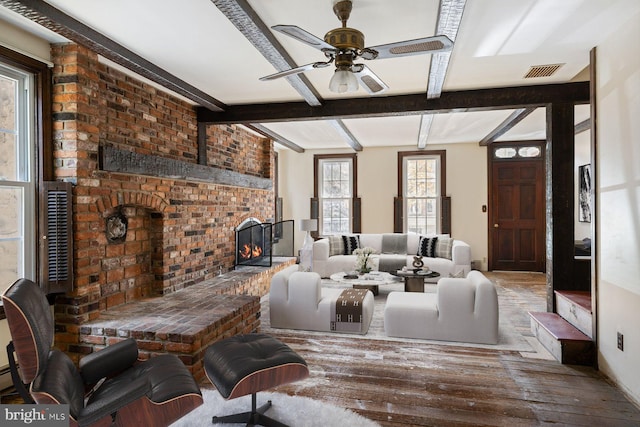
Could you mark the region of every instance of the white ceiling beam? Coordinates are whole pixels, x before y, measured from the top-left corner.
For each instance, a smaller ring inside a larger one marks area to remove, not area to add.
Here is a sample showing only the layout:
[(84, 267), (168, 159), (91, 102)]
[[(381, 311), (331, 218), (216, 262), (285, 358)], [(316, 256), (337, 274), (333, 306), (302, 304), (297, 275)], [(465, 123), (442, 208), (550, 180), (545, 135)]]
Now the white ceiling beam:
[(488, 145), (494, 142), (501, 136), (507, 132), (511, 129), (517, 124), (537, 109), (536, 107), (527, 107), (518, 109), (513, 112), (499, 125), (480, 141), (479, 145), (484, 146)]
[[(275, 37), (268, 27), (251, 7), (246, 0), (211, 0), (215, 5), (260, 53), (280, 72), (298, 66), (293, 59)], [(304, 74), (295, 74), (285, 78), (310, 106), (322, 106), (321, 98)]]
[[(466, 3), (466, 0), (440, 0), (439, 13), (436, 28), (436, 35), (445, 35), (451, 39), (454, 43), (454, 49), (457, 35)], [(450, 61), (451, 51), (432, 54), (430, 63), (427, 87), (427, 98), (432, 99), (440, 97), (443, 87), (448, 67)], [(418, 148), (423, 150), (426, 146), (433, 117), (427, 118), (422, 117), (418, 139)]]
[[(293, 59), (275, 37), (271, 31), (251, 7), (246, 0), (211, 0), (216, 6), (253, 45), (278, 71), (284, 71), (298, 66)], [(322, 106), (322, 99), (318, 93), (303, 73), (291, 75), (285, 78), (310, 106)], [(362, 147), (340, 119), (330, 121), (331, 125), (337, 130), (349, 145), (357, 151), (361, 151)], [(264, 131), (268, 129), (262, 125), (251, 124), (256, 127), (260, 126)], [(296, 144), (288, 140), (289, 144)]]
[(245, 125), (248, 128), (262, 135), (272, 139), (274, 141), (296, 152), (301, 153), (305, 151), (303, 148), (268, 128), (260, 124), (253, 123)]

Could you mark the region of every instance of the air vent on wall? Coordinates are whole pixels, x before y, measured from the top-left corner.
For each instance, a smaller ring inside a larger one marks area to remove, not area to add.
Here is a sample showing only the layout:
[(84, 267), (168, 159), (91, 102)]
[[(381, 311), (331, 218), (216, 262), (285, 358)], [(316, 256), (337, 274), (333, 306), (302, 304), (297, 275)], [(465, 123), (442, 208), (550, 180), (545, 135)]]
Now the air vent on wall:
[(528, 72), (524, 76), (524, 78), (531, 78), (548, 77), (554, 74), (558, 69), (564, 65), (564, 63), (560, 64), (556, 64), (542, 65), (532, 66)]

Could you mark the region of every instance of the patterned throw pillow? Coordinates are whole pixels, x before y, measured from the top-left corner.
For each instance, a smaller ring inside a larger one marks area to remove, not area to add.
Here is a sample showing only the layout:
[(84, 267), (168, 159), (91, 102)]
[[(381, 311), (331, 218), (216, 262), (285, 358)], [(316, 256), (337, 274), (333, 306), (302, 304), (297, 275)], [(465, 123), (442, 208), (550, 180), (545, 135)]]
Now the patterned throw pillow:
[(343, 235), (342, 238), (344, 245), (344, 255), (351, 255), (355, 249), (359, 248), (360, 247), (360, 243), (359, 236), (355, 235), (356, 236), (347, 236)]
[(459, 270), (458, 272), (454, 273), (449, 273), (449, 277), (452, 278), (465, 278), (464, 270)]
[(342, 255), (343, 255), (345, 251), (344, 248), (344, 243), (342, 237), (343, 236), (334, 235), (330, 235), (332, 236), (328, 236), (330, 248), (329, 256)]
[(417, 255), (421, 256), (430, 257), (435, 257), (435, 250), (438, 239), (438, 237), (429, 237), (421, 236), (419, 240), (418, 250)]
[(441, 258), (452, 259), (452, 250), (453, 238), (438, 238), (435, 249), (435, 256)]

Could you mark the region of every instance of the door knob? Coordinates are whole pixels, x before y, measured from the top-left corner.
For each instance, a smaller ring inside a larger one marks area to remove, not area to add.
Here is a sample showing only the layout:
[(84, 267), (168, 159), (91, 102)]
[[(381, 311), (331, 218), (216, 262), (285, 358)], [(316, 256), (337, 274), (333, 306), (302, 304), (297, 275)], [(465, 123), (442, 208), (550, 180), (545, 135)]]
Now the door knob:
[(494, 224), (494, 228), (499, 228), (499, 224), (495, 223), (497, 224)]

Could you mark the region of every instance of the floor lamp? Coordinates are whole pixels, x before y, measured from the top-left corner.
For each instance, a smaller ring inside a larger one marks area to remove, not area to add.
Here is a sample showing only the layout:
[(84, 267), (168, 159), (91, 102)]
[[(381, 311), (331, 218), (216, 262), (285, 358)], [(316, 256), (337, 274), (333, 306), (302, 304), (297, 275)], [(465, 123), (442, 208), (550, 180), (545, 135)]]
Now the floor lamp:
[(317, 219), (303, 219), (300, 223), (300, 230), (306, 232), (304, 242), (302, 247), (300, 250), (300, 260), (299, 271), (312, 271), (313, 247), (313, 239), (311, 235), (311, 231), (317, 231)]

